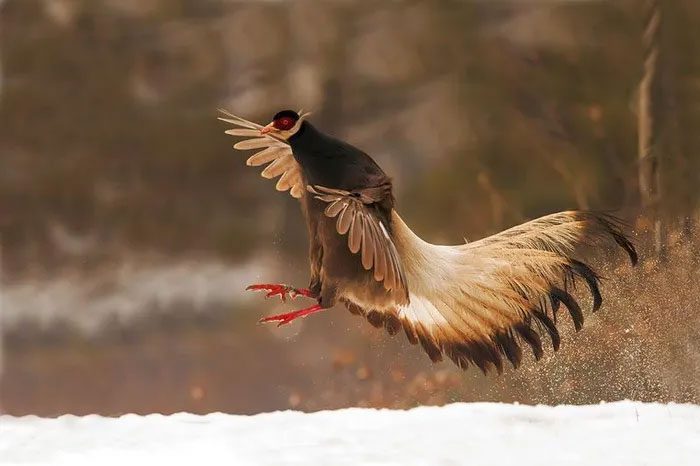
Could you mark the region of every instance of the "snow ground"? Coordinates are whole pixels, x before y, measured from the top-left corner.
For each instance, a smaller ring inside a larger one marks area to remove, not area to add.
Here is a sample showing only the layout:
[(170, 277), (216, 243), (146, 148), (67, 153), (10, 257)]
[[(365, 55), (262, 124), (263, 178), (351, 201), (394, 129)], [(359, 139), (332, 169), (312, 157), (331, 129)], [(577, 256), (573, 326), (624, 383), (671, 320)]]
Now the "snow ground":
[(308, 414), (290, 411), (245, 416), (216, 413), (203, 416), (188, 414), (136, 416), (128, 415), (117, 418), (63, 416), (55, 419), (0, 416), (0, 465), (38, 464), (63, 465), (101, 464), (155, 464), (300, 465), (463, 465), (539, 465), (553, 463), (567, 465), (696, 465), (700, 456), (700, 405), (648, 404), (626, 401), (590, 406), (530, 406), (484, 403), (450, 405), (443, 407), (421, 407), (406, 411), (361, 409), (357, 408)]

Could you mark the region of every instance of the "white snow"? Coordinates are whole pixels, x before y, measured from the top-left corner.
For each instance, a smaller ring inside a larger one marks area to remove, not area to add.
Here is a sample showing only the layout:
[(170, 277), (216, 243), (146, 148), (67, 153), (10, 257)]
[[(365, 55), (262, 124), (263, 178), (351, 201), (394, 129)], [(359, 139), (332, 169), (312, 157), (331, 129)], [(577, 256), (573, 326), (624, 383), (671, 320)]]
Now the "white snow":
[(86, 276), (80, 272), (65, 271), (59, 276), (0, 284), (0, 306), (4, 331), (9, 331), (27, 322), (39, 323), (44, 330), (60, 322), (91, 336), (115, 320), (126, 325), (148, 312), (205, 312), (218, 306), (231, 307), (259, 297), (244, 291), (247, 285), (261, 280), (276, 265), (275, 258), (264, 256), (248, 263), (234, 265), (212, 260), (146, 261), (126, 261)]
[(0, 465), (34, 464), (68, 465), (121, 464), (332, 465), (546, 465), (696, 465), (700, 456), (700, 405), (650, 404), (625, 401), (591, 406), (530, 406), (484, 403), (450, 405), (443, 407), (421, 407), (406, 411), (361, 409), (357, 408), (308, 414), (291, 411), (246, 416), (221, 414), (127, 415), (117, 418), (63, 416), (55, 419), (0, 416)]

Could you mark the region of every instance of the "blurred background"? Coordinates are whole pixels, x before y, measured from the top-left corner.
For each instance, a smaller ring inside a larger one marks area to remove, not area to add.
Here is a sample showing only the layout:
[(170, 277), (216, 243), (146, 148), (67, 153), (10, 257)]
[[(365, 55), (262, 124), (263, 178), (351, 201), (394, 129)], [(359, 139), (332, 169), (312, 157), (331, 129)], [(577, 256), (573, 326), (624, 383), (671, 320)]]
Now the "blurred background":
[[(0, 411), (12, 414), (211, 412), (251, 413), (289, 408), (309, 410), (354, 406), (399, 407), (476, 400), (534, 403), (590, 403), (627, 398), (649, 401), (700, 402), (700, 246), (697, 232), (700, 173), (700, 4), (697, 0), (459, 1), (0, 0)], [(519, 370), (485, 377), (473, 368), (463, 373), (448, 363), (433, 364), (400, 334), (392, 338), (340, 308), (279, 328), (255, 325), (261, 316), (282, 311), (281, 303), (243, 292), (246, 284), (264, 281), (307, 285), (306, 232), (296, 201), (249, 168), (216, 118), (218, 108), (264, 123), (280, 108), (306, 108), (317, 126), (366, 150), (393, 176), (400, 212), (419, 234), (434, 243), (473, 240), (534, 217), (568, 208), (613, 210), (626, 219), (644, 260), (633, 270), (617, 255), (597, 254), (603, 276), (604, 307), (575, 335), (570, 322), (563, 322), (563, 347), (536, 364), (530, 356)]]

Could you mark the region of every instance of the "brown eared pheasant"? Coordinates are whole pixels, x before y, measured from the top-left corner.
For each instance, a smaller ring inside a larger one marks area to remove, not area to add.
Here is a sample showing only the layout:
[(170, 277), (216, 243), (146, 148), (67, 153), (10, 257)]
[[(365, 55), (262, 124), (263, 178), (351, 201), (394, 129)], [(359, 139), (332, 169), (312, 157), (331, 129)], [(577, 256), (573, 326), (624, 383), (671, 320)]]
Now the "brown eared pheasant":
[(420, 343), (432, 361), (440, 361), (444, 354), (462, 369), (473, 363), (485, 373), (492, 369), (502, 372), (504, 356), (517, 368), (522, 359), (521, 342), (529, 344), (537, 360), (543, 355), (541, 334), (548, 334), (555, 351), (559, 348), (560, 336), (557, 327), (557, 313), (562, 305), (567, 309), (577, 331), (583, 326), (583, 312), (569, 290), (577, 280), (586, 283), (593, 297), (593, 312), (601, 306), (600, 278), (588, 265), (572, 257), (577, 246), (611, 240), (625, 250), (634, 265), (637, 261), (636, 249), (623, 232), (621, 223), (611, 215), (580, 211), (568, 211), (548, 215), (471, 243), (450, 246), (430, 244), (417, 236), (396, 212), (391, 180), (370, 156), (349, 144), (322, 133), (307, 120), (307, 114), (286, 109), (276, 114), (268, 125), (261, 126), (224, 111), (221, 120), (236, 126), (225, 133), (245, 138), (234, 145), (234, 149), (259, 151), (246, 160), (249, 166), (264, 166), (262, 176), (269, 179), (280, 177), (275, 187), (300, 200), (309, 234), (310, 287), (297, 288), (282, 284), (258, 284), (247, 287), (282, 299), (304, 297), (316, 301), (312, 306), (293, 312), (263, 318), (260, 322), (277, 322), (279, 326), (342, 303), (354, 314), (363, 315), (374, 327), (383, 327), (392, 335), (403, 329), (410, 343)]

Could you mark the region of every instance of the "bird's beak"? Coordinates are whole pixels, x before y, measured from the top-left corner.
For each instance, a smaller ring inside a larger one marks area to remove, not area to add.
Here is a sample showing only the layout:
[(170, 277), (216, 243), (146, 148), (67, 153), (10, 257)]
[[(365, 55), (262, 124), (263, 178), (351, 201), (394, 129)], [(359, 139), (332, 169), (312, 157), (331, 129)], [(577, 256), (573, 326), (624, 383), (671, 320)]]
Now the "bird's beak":
[(264, 135), (278, 130), (274, 127), (274, 122), (272, 122), (260, 129), (260, 135)]

